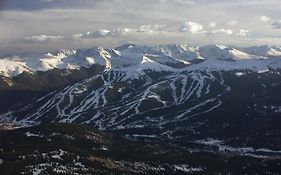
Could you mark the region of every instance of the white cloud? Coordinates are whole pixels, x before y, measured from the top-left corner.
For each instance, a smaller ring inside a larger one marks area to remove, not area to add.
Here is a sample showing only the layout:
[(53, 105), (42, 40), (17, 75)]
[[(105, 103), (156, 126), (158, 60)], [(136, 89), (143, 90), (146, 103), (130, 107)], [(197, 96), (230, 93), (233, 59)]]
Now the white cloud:
[(110, 37), (119, 36), (129, 34), (136, 33), (137, 31), (137, 29), (127, 28), (117, 28), (119, 29), (112, 30), (104, 29), (96, 31), (90, 32), (90, 31), (85, 33), (81, 33), (72, 35), (72, 38), (75, 39), (89, 39), (93, 38)]
[(262, 16), (258, 19), (261, 19), (259, 20), (263, 22), (267, 22), (271, 19), (270, 18), (266, 16)]
[(26, 36), (25, 40), (38, 42), (51, 41), (55, 41), (64, 39), (64, 38), (63, 36), (59, 36), (43, 35), (33, 35), (35, 36), (27, 37)]
[(79, 40), (77, 39), (82, 39), (85, 34), (81, 33), (77, 33), (79, 34), (74, 34), (72, 35), (72, 39)]
[(234, 26), (238, 24), (239, 23), (235, 20), (232, 20), (228, 22), (227, 25), (228, 26)]
[(228, 35), (232, 35), (234, 32), (230, 29), (226, 29), (220, 28), (222, 29), (219, 29), (211, 31), (211, 34), (220, 34), (223, 35), (221, 34)]
[(249, 33), (249, 31), (244, 29), (240, 29), (238, 33), (237, 31), (236, 34), (238, 36), (247, 36)]
[(190, 32), (192, 34), (204, 33), (206, 31), (203, 31), (203, 27), (204, 28), (201, 24), (194, 22), (184, 22), (181, 26), (180, 31), (183, 32)]
[[(175, 2), (183, 4), (191, 4), (189, 5), (195, 4), (195, 2), (190, 0), (174, 0)], [(171, 0), (169, 0), (169, 1), (170, 1)]]
[(107, 35), (110, 36), (119, 36), (123, 35), (132, 34), (137, 32), (137, 29), (132, 28), (128, 28), (124, 27), (126, 28), (119, 28), (115, 30), (109, 31), (111, 32)]
[(279, 21), (274, 22), (272, 25), (274, 29), (281, 29), (281, 20), (277, 20)]
[(111, 32), (110, 30), (103, 29), (101, 30), (96, 31), (92, 32), (89, 32), (77, 34), (72, 35), (73, 38), (76, 39), (80, 39), (85, 38), (85, 39), (89, 38), (93, 38), (104, 37), (108, 36)]
[(215, 28), (217, 25), (217, 23), (215, 22), (210, 22), (208, 26), (210, 28)]
[(128, 35), (141, 34), (157, 34), (161, 32), (165, 32), (165, 28), (164, 30), (165, 25), (143, 25), (137, 28), (120, 28), (111, 30), (107, 29), (104, 29), (91, 32), (90, 31), (85, 33), (80, 33), (72, 35), (72, 38), (77, 40), (78, 39), (89, 39), (94, 38), (111, 37), (124, 36)]
[(148, 32), (152, 33), (157, 32), (164, 31), (165, 25), (144, 25), (140, 26), (137, 30), (137, 32)]

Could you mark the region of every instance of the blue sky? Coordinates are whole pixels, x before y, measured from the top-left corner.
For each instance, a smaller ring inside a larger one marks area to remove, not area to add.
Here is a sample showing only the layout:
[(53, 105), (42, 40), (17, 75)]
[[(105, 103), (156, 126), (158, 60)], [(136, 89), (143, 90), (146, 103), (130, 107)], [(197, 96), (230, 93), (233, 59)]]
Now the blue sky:
[(99, 45), (105, 47), (114, 47), (128, 42), (142, 45), (144, 44), (151, 45), (173, 43), (188, 43), (193, 45), (222, 44), (242, 46), (271, 44), (269, 45), (281, 45), (281, 0), (217, 0), (2, 0), (0, 3), (0, 52), (3, 54), (25, 52), (36, 52), (75, 48), (88, 47)]

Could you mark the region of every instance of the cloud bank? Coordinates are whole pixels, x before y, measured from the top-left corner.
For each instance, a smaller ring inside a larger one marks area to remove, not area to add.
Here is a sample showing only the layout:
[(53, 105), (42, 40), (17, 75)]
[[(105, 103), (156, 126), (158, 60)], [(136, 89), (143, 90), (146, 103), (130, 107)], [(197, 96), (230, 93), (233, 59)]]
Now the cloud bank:
[(242, 46), (249, 45), (261, 45), (266, 44), (277, 45), (281, 45), (281, 13), (280, 15), (281, 4), (281, 0), (238, 0), (236, 1), (228, 0), (129, 0), (30, 0), (4, 0), (0, 2), (0, 26), (0, 52), (4, 54), (18, 52), (33, 52), (54, 50), (64, 48), (91, 47), (94, 45), (100, 45), (106, 47), (113, 47), (126, 43), (147, 44), (152, 45), (170, 43), (187, 43), (195, 45), (218, 44), (225, 44)]

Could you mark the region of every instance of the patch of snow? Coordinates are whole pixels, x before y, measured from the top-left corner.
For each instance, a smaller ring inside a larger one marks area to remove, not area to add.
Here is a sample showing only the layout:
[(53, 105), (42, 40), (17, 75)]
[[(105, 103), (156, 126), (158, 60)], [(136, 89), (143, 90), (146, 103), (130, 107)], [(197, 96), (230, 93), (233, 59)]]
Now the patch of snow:
[(157, 138), (157, 135), (144, 135), (138, 134), (134, 134), (130, 136), (134, 137), (138, 137), (151, 138)]
[(30, 132), (27, 132), (24, 134), (28, 137), (39, 137), (43, 138), (45, 136), (38, 134), (34, 134)]
[(234, 74), (238, 77), (245, 75), (247, 73), (241, 72), (237, 72)]
[[(211, 146), (215, 146), (218, 147), (219, 151), (219, 152), (228, 153), (234, 153), (242, 155), (253, 156), (253, 157), (257, 157), (261, 156), (257, 154), (260, 152), (265, 153), (271, 153), (280, 154), (281, 152), (281, 151), (274, 151), (270, 149), (266, 148), (263, 148), (255, 149), (251, 147), (242, 147), (244, 148), (238, 147), (236, 148), (231, 146), (225, 145), (222, 144), (225, 143), (221, 140), (209, 138), (210, 139), (204, 140), (198, 140), (195, 142), (202, 144)], [(264, 157), (263, 155), (262, 157)]]
[(42, 174), (42, 172), (46, 169), (35, 168), (32, 170), (32, 174), (34, 175), (38, 175)]
[(266, 148), (261, 148), (254, 150), (257, 152), (272, 153), (281, 153), (281, 151), (274, 151), (270, 149)]
[(276, 113), (281, 113), (281, 106), (276, 106), (272, 105), (270, 106), (263, 106), (264, 109), (270, 109), (272, 111)]
[(107, 146), (103, 146), (102, 145), (101, 150), (105, 151), (109, 151), (109, 148)]
[(66, 152), (68, 151), (65, 151), (61, 149), (59, 151), (55, 151), (51, 152), (52, 156), (51, 157), (55, 159), (64, 160), (60, 157), (62, 156), (68, 153)]
[(240, 51), (236, 49), (233, 49), (229, 51), (232, 56), (233, 54), (233, 59), (236, 60), (251, 59), (260, 59), (260, 57), (252, 55), (250, 55), (244, 52)]
[(202, 172), (203, 170), (201, 167), (197, 168), (191, 167), (188, 165), (174, 165), (174, 167), (176, 170), (188, 173)]
[(223, 141), (216, 139), (206, 139), (208, 140), (197, 141), (200, 143), (207, 145), (219, 145), (223, 143)]
[(257, 72), (261, 74), (264, 73), (269, 72), (269, 70), (267, 69), (263, 69), (265, 70), (260, 70)]

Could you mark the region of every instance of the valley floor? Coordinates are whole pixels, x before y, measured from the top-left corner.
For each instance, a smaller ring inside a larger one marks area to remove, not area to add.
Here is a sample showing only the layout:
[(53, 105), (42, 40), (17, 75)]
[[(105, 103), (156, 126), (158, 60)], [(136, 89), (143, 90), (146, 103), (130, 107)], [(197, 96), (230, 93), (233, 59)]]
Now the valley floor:
[(184, 148), (168, 142), (159, 140), (154, 142), (138, 141), (129, 140), (111, 133), (99, 131), (87, 126), (67, 124), (50, 124), (10, 130), (11, 126), (6, 125), (4, 129), (0, 130), (0, 172), (6, 175), (13, 174), (277, 174), (281, 172), (281, 156), (280, 152), (274, 152), (267, 150), (236, 149), (220, 145), (220, 142), (216, 140), (200, 141), (197, 143), (190, 144), (190, 148)]

